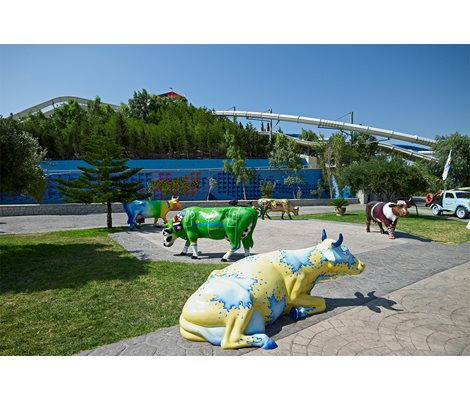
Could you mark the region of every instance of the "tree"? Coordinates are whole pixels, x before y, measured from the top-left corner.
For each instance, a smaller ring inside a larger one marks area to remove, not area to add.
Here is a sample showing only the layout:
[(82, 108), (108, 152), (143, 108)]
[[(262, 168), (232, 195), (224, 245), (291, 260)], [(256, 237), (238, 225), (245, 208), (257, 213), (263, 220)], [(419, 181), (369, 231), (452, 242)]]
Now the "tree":
[(320, 199), (324, 189), (322, 184), (322, 180), (320, 179), (318, 179), (317, 182), (317, 189), (315, 190), (310, 190), (310, 194), (313, 195), (315, 195)]
[(448, 136), (436, 136), (436, 143), (433, 147), (434, 155), (437, 159), (437, 163), (429, 163), (428, 166), (429, 171), (434, 175), (442, 180), (442, 173), (450, 151), (452, 148), (452, 158), (447, 179), (447, 187), (466, 187), (470, 186), (470, 137), (457, 132)]
[(302, 130), (299, 136), (299, 139), (307, 141), (318, 141), (320, 138), (320, 136), (316, 134), (316, 133), (309, 129), (302, 129)]
[(272, 152), (270, 153), (269, 162), (271, 166), (280, 170), (287, 174), (287, 176), (284, 180), (284, 184), (292, 186), (293, 198), (295, 198), (295, 184), (302, 183), (302, 178), (296, 174), (302, 167), (302, 162), (299, 153), (298, 145), (292, 140), (282, 134), (276, 134)]
[(354, 193), (360, 190), (367, 192), (375, 193), (381, 196), (384, 201), (390, 200), (394, 196), (408, 196), (425, 190), (428, 184), (422, 171), (415, 165), (408, 165), (405, 159), (399, 156), (388, 157), (384, 155), (379, 155), (367, 161), (353, 163), (350, 167), (344, 168), (339, 178), (340, 182), (349, 186)]
[(129, 181), (129, 179), (139, 172), (142, 168), (130, 168), (125, 165), (128, 160), (121, 158), (122, 152), (122, 148), (111, 139), (104, 136), (92, 136), (87, 145), (85, 153), (82, 159), (93, 167), (76, 167), (82, 172), (78, 179), (71, 181), (60, 178), (56, 179), (60, 193), (66, 197), (62, 200), (68, 202), (93, 203), (105, 203), (107, 206), (107, 227), (112, 229), (112, 213), (111, 202), (125, 202), (146, 197), (145, 193), (136, 193), (143, 188), (141, 182)]
[(17, 121), (10, 117), (6, 119), (0, 116), (0, 193), (17, 194), (23, 194), (30, 195), (39, 203), (42, 199), (45, 190), (47, 186), (47, 179), (39, 165), (43, 161), (46, 151), (39, 146), (38, 141), (29, 134), (23, 131)]
[(150, 96), (146, 90), (142, 88), (142, 91), (134, 91), (133, 97), (128, 101), (129, 113), (130, 117), (146, 121), (148, 115), (150, 111)]
[(224, 171), (229, 172), (236, 178), (236, 184), (242, 184), (244, 198), (246, 201), (246, 185), (252, 180), (256, 179), (256, 170), (253, 168), (248, 168), (246, 162), (246, 154), (239, 144), (239, 140), (237, 137), (237, 130), (233, 129), (227, 129), (225, 135), (225, 139), (227, 143), (227, 151), (226, 156), (231, 159), (231, 163), (224, 161)]

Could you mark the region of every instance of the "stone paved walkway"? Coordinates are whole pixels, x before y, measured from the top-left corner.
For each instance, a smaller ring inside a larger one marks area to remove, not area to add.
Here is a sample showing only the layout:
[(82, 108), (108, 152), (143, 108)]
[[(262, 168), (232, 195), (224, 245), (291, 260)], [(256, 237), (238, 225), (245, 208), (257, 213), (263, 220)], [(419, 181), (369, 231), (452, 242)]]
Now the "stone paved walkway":
[(271, 351), (256, 350), (246, 354), (250, 356), (305, 355), (318, 355), (339, 356), (362, 355), (368, 356), (381, 355), (470, 355), (470, 262), (438, 274), (392, 293), (384, 298), (394, 307), (381, 307), (383, 299), (368, 302), (366, 307), (357, 307), (341, 314), (330, 318), (294, 334), (277, 341), (278, 348)]
[[(360, 258), (367, 266), (364, 272), (356, 277), (348, 277), (316, 286), (312, 293), (327, 298), (327, 312), (294, 323), (289, 317), (282, 317), (266, 330), (280, 345), (278, 349), (270, 352), (253, 349), (232, 350), (226, 351), (207, 343), (187, 341), (180, 336), (178, 326), (159, 330), (139, 337), (85, 351), (78, 355), (243, 355), (255, 352), (263, 355), (310, 354), (309, 340), (321, 332), (328, 331), (319, 337), (324, 343), (316, 350), (323, 354), (339, 354), (340, 348), (342, 353), (369, 354), (380, 352), (384, 354), (426, 354), (417, 351), (426, 351), (430, 354), (444, 354), (436, 347), (430, 348), (405, 346), (407, 336), (416, 335), (415, 328), (422, 326), (417, 332), (424, 332), (424, 328), (432, 330), (435, 336), (431, 341), (444, 340), (442, 336), (455, 328), (458, 335), (450, 338), (456, 342), (443, 343), (446, 354), (467, 354), (470, 335), (470, 326), (467, 322), (470, 291), (468, 273), (470, 262), (470, 242), (454, 247), (425, 242), (411, 241), (400, 244), (397, 238), (396, 245), (361, 253)], [(350, 344), (338, 334), (347, 335), (347, 329), (329, 331), (333, 327), (340, 329), (342, 325), (355, 326), (350, 335), (360, 337), (362, 332), (366, 338), (378, 346), (351, 344), (343, 349), (340, 344)], [(390, 334), (390, 323), (398, 328), (396, 340), (401, 347), (390, 348), (392, 339), (382, 335)], [(331, 338), (327, 335), (338, 336), (338, 341), (326, 347)], [(381, 325), (379, 337), (377, 327)], [(386, 339), (385, 348), (381, 343)], [(442, 277), (439, 273), (449, 274)], [(435, 312), (438, 305), (440, 311)], [(424, 338), (432, 334), (428, 332)]]

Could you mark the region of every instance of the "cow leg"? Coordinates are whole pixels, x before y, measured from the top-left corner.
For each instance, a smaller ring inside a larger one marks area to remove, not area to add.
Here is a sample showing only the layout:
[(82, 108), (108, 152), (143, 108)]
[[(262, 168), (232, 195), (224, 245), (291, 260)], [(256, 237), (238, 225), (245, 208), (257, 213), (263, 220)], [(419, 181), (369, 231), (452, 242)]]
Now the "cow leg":
[(290, 310), (290, 316), (295, 320), (311, 315), (315, 314), (320, 313), (326, 310), (326, 304), (325, 299), (321, 297), (311, 296), (307, 294), (302, 294), (288, 302), (293, 306), (286, 308)]
[(283, 210), (281, 213), (281, 217), (282, 221), (284, 218), (284, 214), (285, 214)]
[(289, 211), (288, 213), (287, 213), (290, 220), (292, 220), (292, 217)]
[(366, 213), (366, 232), (370, 232), (370, 226), (372, 219), (372, 206), (369, 202), (366, 206), (365, 215)]
[(192, 255), (191, 258), (194, 259), (198, 259), (198, 254), (197, 243), (191, 243), (190, 246), (192, 251)]
[(243, 247), (244, 251), (245, 249), (245, 257), (249, 257), (250, 255), (250, 248), (252, 248), (254, 243), (253, 240), (253, 232), (251, 232), (242, 239)]
[(229, 250), (227, 252), (222, 258), (221, 261), (224, 262), (228, 262), (232, 254), (240, 248), (240, 246), (236, 247)]
[(264, 349), (273, 349), (277, 347), (276, 342), (263, 332), (247, 335), (244, 334), (254, 314), (254, 310), (253, 306), (246, 308), (242, 306), (239, 308), (232, 308), (228, 313), (225, 323), (226, 323), (224, 335), (221, 342), (221, 347), (224, 349), (234, 349), (251, 346), (260, 347)]
[(385, 234), (385, 231), (384, 230), (381, 222), (377, 222), (377, 224), (379, 227), (381, 234)]
[(180, 254), (181, 255), (186, 255), (188, 251), (189, 245), (190, 247), (190, 242), (188, 241), (186, 241), (184, 246)]
[(395, 239), (394, 234), (394, 229), (392, 224), (391, 226), (387, 227), (388, 234), (388, 238), (391, 239)]

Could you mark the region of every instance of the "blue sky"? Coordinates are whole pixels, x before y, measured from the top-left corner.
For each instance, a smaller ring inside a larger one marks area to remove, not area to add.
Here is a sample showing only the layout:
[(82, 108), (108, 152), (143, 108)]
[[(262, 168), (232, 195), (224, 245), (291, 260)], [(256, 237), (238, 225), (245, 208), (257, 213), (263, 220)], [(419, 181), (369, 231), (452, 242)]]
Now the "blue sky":
[[(381, 128), (428, 137), (456, 132), (470, 134), (470, 45), (0, 45), (0, 114), (6, 116), (51, 98), (63, 95), (72, 95), (88, 98), (101, 97), (102, 101), (118, 104), (127, 101), (135, 90), (145, 88), (151, 93), (163, 93), (171, 88), (187, 97), (192, 104), (222, 110), (235, 106), (238, 110), (263, 111), (272, 108), (275, 113), (290, 114), (329, 119), (336, 119), (349, 112), (354, 111), (354, 122)], [(279, 123), (285, 133), (299, 133), (301, 126), (289, 123)]]

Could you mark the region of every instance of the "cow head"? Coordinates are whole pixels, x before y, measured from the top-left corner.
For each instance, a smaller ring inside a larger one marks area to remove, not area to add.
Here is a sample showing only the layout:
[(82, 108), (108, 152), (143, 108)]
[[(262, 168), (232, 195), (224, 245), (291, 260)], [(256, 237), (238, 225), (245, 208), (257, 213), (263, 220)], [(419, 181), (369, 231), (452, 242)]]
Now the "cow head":
[(352, 255), (347, 247), (341, 243), (344, 241), (341, 233), (336, 241), (328, 238), (324, 229), (322, 232), (322, 241), (318, 247), (322, 255), (322, 265), (326, 265), (326, 268), (322, 271), (324, 275), (332, 276), (344, 274), (353, 275), (361, 274), (365, 267), (365, 264)]
[(180, 210), (183, 208), (181, 204), (179, 202), (179, 197), (175, 197), (173, 195), (171, 200), (168, 200), (168, 202), (170, 206), (169, 211), (173, 211)]
[(410, 201), (399, 200), (395, 203), (390, 203), (389, 206), (391, 209), (394, 215), (398, 217), (405, 217), (409, 215), (408, 207), (409, 209), (411, 205)]
[(173, 226), (171, 221), (163, 226), (163, 232), (162, 230), (163, 236), (163, 243), (164, 247), (171, 247), (174, 243), (177, 237), (176, 232)]
[(163, 225), (163, 232), (162, 230), (163, 238), (163, 243), (165, 247), (171, 247), (175, 241), (178, 237), (182, 237), (186, 238), (186, 234), (185, 234), (183, 229), (182, 220), (185, 215), (185, 209), (173, 217), (171, 221)]
[(296, 216), (300, 215), (299, 214), (299, 206), (295, 206), (293, 209), (293, 214)]

